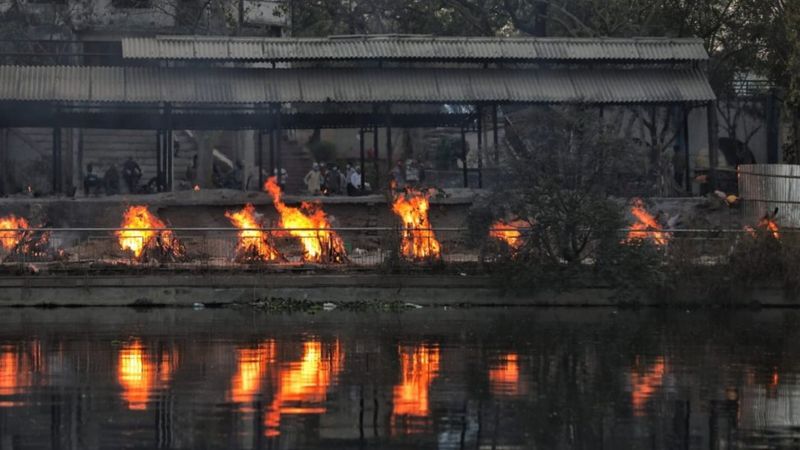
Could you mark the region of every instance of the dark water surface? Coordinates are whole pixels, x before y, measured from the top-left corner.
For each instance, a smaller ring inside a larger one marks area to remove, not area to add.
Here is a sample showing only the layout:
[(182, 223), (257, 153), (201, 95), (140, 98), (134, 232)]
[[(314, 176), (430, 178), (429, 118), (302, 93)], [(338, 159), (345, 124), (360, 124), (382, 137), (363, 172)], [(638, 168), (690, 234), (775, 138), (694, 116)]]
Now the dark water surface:
[(0, 309), (0, 449), (47, 448), (260, 448), (269, 449), (445, 448), (466, 449), (793, 448), (800, 446), (800, 313), (792, 311), (660, 311), (618, 312), (608, 309), (423, 309), (400, 313), (342, 312), (275, 314), (229, 309), (181, 310), (165, 309), (100, 309)]

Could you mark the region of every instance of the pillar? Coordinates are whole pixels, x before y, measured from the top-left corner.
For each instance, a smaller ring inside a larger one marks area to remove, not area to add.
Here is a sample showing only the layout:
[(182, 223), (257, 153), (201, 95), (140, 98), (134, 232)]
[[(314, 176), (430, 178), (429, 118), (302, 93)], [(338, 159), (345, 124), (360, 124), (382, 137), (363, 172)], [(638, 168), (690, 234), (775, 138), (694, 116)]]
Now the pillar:
[(8, 128), (0, 128), (0, 195), (5, 195), (10, 193), (10, 187), (8, 175), (10, 171), (10, 167), (9, 166), (10, 162), (8, 146)]
[(198, 130), (195, 134), (196, 138), (198, 158), (197, 177), (197, 184), (202, 188), (213, 188), (212, 176), (213, 168), (213, 148), (211, 140), (211, 133), (204, 130)]
[(462, 125), (460, 132), (461, 132), (461, 155), (462, 163), (463, 183), (463, 187), (468, 187), (469, 183), (468, 177), (467, 154), (467, 149), (466, 130)]
[(260, 185), (256, 185), (257, 180), (260, 179), (260, 175), (256, 176), (255, 171), (257, 170), (256, 155), (256, 137), (253, 130), (242, 130), (237, 133), (237, 158), (239, 158), (243, 167), (243, 176), (241, 189), (245, 190), (254, 189), (260, 189)]
[(482, 157), (483, 147), (483, 140), (484, 136), (483, 131), (483, 113), (482, 109), (479, 104), (477, 107), (477, 155), (478, 177), (478, 189), (483, 187), (482, 171), (483, 165)]
[(359, 187), (363, 192), (365, 185), (364, 186), (365, 180), (365, 141), (364, 143), (365, 136), (365, 132), (363, 126), (359, 130), (359, 138), (360, 162), (361, 179), (361, 183)]
[(718, 154), (718, 123), (717, 112), (715, 102), (709, 102), (706, 107), (707, 107), (708, 141), (709, 161), (708, 184), (709, 191), (716, 189), (717, 183), (717, 175), (716, 171), (718, 163), (717, 164)]
[(691, 171), (690, 164), (689, 130), (689, 116), (690, 110), (688, 106), (684, 106), (682, 110), (682, 144), (684, 156), (684, 182), (686, 191), (691, 193), (692, 189)]
[(62, 145), (61, 139), (62, 131), (60, 127), (54, 127), (52, 131), (52, 192), (58, 194), (62, 192)]
[(379, 164), (379, 130), (378, 126), (373, 126), (373, 153), (374, 151), (373, 159), (375, 175), (375, 184), (373, 188), (373, 191), (377, 190), (380, 185)]
[(494, 103), (492, 110), (493, 139), (494, 151), (494, 163), (497, 165), (499, 162), (499, 141), (498, 118), (498, 105)]

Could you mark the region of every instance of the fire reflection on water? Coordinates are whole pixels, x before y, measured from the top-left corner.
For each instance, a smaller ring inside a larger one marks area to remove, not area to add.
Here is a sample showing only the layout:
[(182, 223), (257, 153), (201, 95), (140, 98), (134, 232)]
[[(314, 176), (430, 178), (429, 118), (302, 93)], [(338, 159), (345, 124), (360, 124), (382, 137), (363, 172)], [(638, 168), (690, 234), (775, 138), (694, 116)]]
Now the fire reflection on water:
[(252, 402), (261, 389), (263, 378), (270, 364), (274, 363), (276, 355), (276, 347), (274, 341), (268, 341), (255, 348), (246, 348), (237, 350), (237, 370), (232, 379), (232, 388), (229, 394), (229, 399), (234, 402), (239, 403), (245, 403)]
[(662, 385), (667, 367), (664, 357), (658, 357), (652, 365), (646, 365), (642, 372), (637, 361), (630, 373), (632, 406), (633, 412), (636, 417), (646, 415), (645, 407), (648, 401)]
[(21, 402), (6, 399), (6, 397), (15, 396), (34, 385), (34, 376), (44, 372), (44, 364), (39, 341), (33, 341), (28, 352), (27, 350), (10, 345), (0, 346), (0, 407), (7, 407), (22, 406)]
[[(421, 418), (426, 418), (430, 415), (429, 398), (430, 388), (433, 381), (438, 375), (440, 363), (440, 354), (438, 346), (431, 346), (420, 345), (416, 346), (400, 346), (399, 353), (401, 368), (401, 382), (394, 387), (393, 395), (392, 427), (396, 432), (404, 417)], [(412, 432), (408, 428), (405, 432)]]
[(517, 353), (509, 353), (504, 355), (489, 368), (489, 378), (491, 391), (494, 395), (505, 396), (516, 396), (524, 394), (525, 392), (520, 383), (520, 379), (518, 357)]
[(324, 346), (320, 341), (312, 340), (303, 343), (303, 356), (299, 362), (292, 362), (281, 365), (277, 377), (277, 384), (273, 399), (264, 418), (265, 434), (270, 437), (278, 436), (280, 432), (281, 415), (322, 414), (326, 412), (325, 403), (329, 387), (333, 385), (343, 368), (343, 354), (338, 341), (328, 346)]
[(122, 345), (119, 354), (117, 373), (118, 382), (123, 388), (122, 396), (130, 410), (146, 410), (152, 393), (155, 389), (163, 389), (167, 387), (178, 364), (178, 350), (162, 351), (157, 359), (148, 354), (140, 340), (136, 339)]

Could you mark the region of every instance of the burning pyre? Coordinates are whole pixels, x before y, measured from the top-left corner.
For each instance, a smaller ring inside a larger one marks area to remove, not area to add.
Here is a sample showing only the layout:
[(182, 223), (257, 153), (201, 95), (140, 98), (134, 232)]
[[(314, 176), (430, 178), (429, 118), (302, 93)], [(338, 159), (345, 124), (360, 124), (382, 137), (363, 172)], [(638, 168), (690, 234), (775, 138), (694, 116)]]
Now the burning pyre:
[(650, 240), (655, 244), (659, 246), (663, 246), (667, 244), (669, 239), (669, 233), (664, 232), (662, 226), (659, 222), (657, 217), (650, 214), (645, 207), (643, 200), (638, 197), (632, 200), (631, 213), (637, 221), (631, 225), (625, 242), (629, 243), (639, 241)]
[(414, 189), (408, 188), (405, 192), (395, 196), (392, 208), (393, 212), (401, 218), (403, 224), (402, 237), (400, 249), (401, 254), (404, 258), (412, 260), (437, 259), (441, 258), (441, 246), (436, 238), (428, 217), (428, 212), (430, 208), (429, 194)]
[(506, 243), (514, 251), (518, 250), (524, 245), (523, 230), (530, 228), (530, 223), (521, 219), (512, 220), (507, 222), (501, 219), (493, 223), (491, 226), (489, 234), (491, 237)]
[(141, 205), (130, 206), (124, 213), (121, 229), (115, 232), (121, 249), (132, 253), (135, 258), (140, 261), (152, 258), (159, 261), (170, 260), (176, 260), (184, 256), (185, 250), (172, 231), (167, 229), (166, 224), (148, 210), (147, 206)]
[[(50, 235), (49, 232), (37, 232), (30, 230), (29, 222), (24, 218), (13, 215), (0, 217), (0, 247), (8, 254), (4, 259), (14, 259), (18, 257), (31, 257), (54, 256), (54, 252), (51, 252), (49, 244)], [(63, 252), (58, 252), (59, 255), (63, 255)]]
[(302, 245), (304, 250), (303, 257), (305, 261), (317, 263), (342, 263), (347, 261), (347, 257), (344, 244), (341, 238), (332, 228), (327, 216), (318, 204), (303, 202), (300, 208), (287, 206), (281, 199), (282, 192), (275, 177), (270, 177), (264, 185), (265, 190), (271, 194), (274, 206), (280, 215), (279, 227), (285, 230), (288, 235), (298, 239)]
[(744, 228), (754, 237), (756, 237), (759, 231), (765, 232), (769, 236), (777, 240), (780, 240), (780, 230), (776, 220), (778, 210), (777, 208), (771, 213), (765, 214), (759, 221), (755, 228), (748, 226)]
[(284, 260), (283, 256), (279, 252), (272, 243), (269, 233), (262, 230), (262, 218), (256, 213), (253, 204), (246, 204), (242, 210), (234, 212), (228, 211), (224, 214), (231, 222), (235, 226), (239, 229), (236, 256), (237, 261), (250, 262), (263, 262)]

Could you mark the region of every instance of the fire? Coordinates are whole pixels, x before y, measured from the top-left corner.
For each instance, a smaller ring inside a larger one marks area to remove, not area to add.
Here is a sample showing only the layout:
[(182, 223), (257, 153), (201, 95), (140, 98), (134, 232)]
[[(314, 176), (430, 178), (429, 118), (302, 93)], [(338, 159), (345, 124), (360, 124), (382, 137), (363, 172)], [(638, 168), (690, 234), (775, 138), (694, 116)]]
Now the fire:
[(195, 185), (193, 188), (194, 191), (200, 191), (201, 189), (199, 185)]
[(503, 241), (513, 250), (518, 250), (524, 243), (521, 229), (530, 228), (529, 222), (519, 219), (508, 222), (501, 220), (496, 221), (490, 228), (490, 237)]
[(255, 348), (241, 349), (237, 350), (237, 371), (232, 380), (232, 387), (229, 397), (231, 401), (238, 403), (245, 403), (252, 402), (256, 394), (260, 391), (263, 378), (269, 364), (274, 363), (276, 355), (276, 349), (274, 341), (269, 341)]
[(755, 238), (757, 234), (757, 229), (767, 232), (772, 237), (778, 241), (780, 238), (780, 230), (776, 220), (777, 213), (777, 209), (772, 213), (766, 213), (759, 221), (756, 228), (746, 226), (745, 230), (749, 232)]
[(510, 353), (502, 356), (499, 362), (490, 367), (489, 372), (489, 378), (491, 391), (496, 395), (507, 396), (515, 396), (521, 394), (518, 358), (517, 353)]
[(658, 357), (652, 366), (647, 367), (644, 374), (640, 374), (635, 366), (631, 372), (630, 377), (632, 388), (632, 405), (634, 414), (638, 416), (643, 414), (646, 403), (653, 395), (658, 388), (663, 384), (663, 380), (666, 372), (666, 363), (663, 357)]
[(124, 344), (120, 351), (117, 370), (118, 381), (123, 389), (122, 397), (127, 403), (130, 410), (146, 410), (153, 389), (164, 389), (170, 381), (177, 363), (177, 352), (163, 351), (159, 362), (153, 361), (140, 341), (136, 339), (131, 342)]
[(25, 234), (25, 231), (19, 231), (29, 229), (29, 224), (25, 218), (17, 217), (13, 215), (4, 217), (0, 217), (0, 246), (7, 251), (14, 251), (18, 246)]
[(632, 200), (631, 213), (638, 221), (631, 225), (627, 237), (626, 242), (639, 241), (649, 239), (658, 246), (662, 246), (666, 245), (669, 239), (669, 233), (663, 232), (663, 228), (656, 218), (649, 213), (646, 209), (643, 201), (639, 197)]
[(393, 212), (401, 218), (404, 228), (402, 235), (401, 250), (402, 256), (410, 260), (437, 259), (441, 257), (440, 244), (436, 238), (428, 217), (430, 207), (428, 194), (410, 188), (396, 196), (392, 206)]
[(286, 364), (279, 371), (276, 391), (264, 419), (265, 431), (266, 436), (278, 436), (280, 432), (281, 415), (325, 414), (326, 410), (324, 403), (327, 398), (327, 390), (334, 384), (343, 367), (343, 357), (338, 340), (326, 350), (322, 343), (317, 340), (311, 340), (303, 343), (303, 355), (300, 361)]
[(431, 347), (421, 345), (416, 347), (401, 346), (399, 350), (401, 366), (401, 382), (393, 388), (393, 405), (392, 418), (396, 420), (401, 416), (426, 417), (430, 414), (429, 399), (430, 387), (434, 379), (438, 376), (440, 356), (439, 348), (435, 346)]
[(289, 235), (299, 239), (304, 249), (304, 260), (311, 262), (344, 262), (346, 258), (346, 253), (343, 241), (338, 234), (333, 231), (326, 215), (319, 205), (303, 202), (301, 208), (289, 207), (281, 199), (282, 192), (275, 177), (270, 177), (263, 188), (273, 196), (273, 204), (281, 216), (279, 226), (287, 231)]
[(237, 255), (237, 259), (248, 261), (272, 261), (284, 259), (283, 257), (274, 246), (271, 242), (269, 234), (261, 230), (262, 226), (261, 220), (252, 204), (246, 204), (242, 210), (235, 212), (226, 211), (225, 215), (231, 222), (235, 226), (240, 230), (238, 234)]
[(171, 230), (166, 229), (166, 224), (150, 212), (146, 206), (139, 205), (130, 207), (125, 211), (121, 226), (122, 230), (116, 232), (121, 249), (125, 251), (131, 251), (137, 259), (142, 257), (148, 249), (161, 251), (162, 255), (181, 256), (184, 250)]

